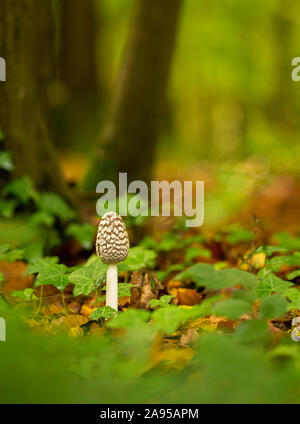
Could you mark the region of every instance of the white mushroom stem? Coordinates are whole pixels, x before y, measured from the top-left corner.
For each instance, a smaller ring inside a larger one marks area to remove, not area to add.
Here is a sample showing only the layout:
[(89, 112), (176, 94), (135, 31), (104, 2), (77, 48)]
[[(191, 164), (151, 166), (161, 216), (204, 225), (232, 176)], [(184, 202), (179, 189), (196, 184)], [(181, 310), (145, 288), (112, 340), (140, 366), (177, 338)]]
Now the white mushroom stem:
[(117, 264), (110, 264), (109, 263), (107, 272), (106, 291), (106, 306), (110, 306), (114, 310), (118, 311), (118, 268)]

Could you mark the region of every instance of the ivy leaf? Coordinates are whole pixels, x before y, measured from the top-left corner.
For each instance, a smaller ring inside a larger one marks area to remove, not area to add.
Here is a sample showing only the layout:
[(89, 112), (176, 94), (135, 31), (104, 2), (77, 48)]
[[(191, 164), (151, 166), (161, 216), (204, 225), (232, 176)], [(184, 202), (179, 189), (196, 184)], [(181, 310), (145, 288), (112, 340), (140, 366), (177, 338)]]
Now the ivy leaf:
[(65, 265), (61, 264), (48, 264), (39, 274), (35, 282), (35, 287), (43, 285), (51, 285), (55, 286), (58, 290), (63, 291), (65, 287), (70, 283), (66, 274), (68, 269)]
[(74, 284), (75, 286), (74, 292), (74, 296), (77, 296), (81, 294), (88, 295), (94, 290), (96, 285), (98, 281), (104, 279), (107, 271), (107, 265), (103, 264), (99, 258), (95, 258), (90, 264), (83, 266), (79, 268), (73, 272), (68, 276), (70, 282)]
[(237, 319), (241, 317), (242, 315), (247, 314), (252, 312), (252, 307), (250, 303), (244, 300), (238, 299), (227, 299), (217, 304), (213, 307), (212, 312), (219, 316), (224, 316), (233, 319)]
[(131, 295), (131, 291), (130, 289), (135, 286), (129, 283), (119, 283), (118, 286), (118, 296), (119, 298), (126, 297), (130, 297)]
[(15, 290), (11, 295), (12, 297), (16, 297), (26, 302), (29, 302), (33, 300), (37, 300), (37, 296), (35, 296), (34, 291), (35, 290), (31, 288), (27, 288), (23, 290)]
[(133, 326), (134, 325), (138, 325), (139, 323), (143, 323), (148, 321), (150, 317), (150, 312), (144, 310), (138, 309), (127, 309), (127, 310), (121, 313), (107, 324), (107, 327), (110, 328), (116, 329), (117, 328), (128, 328)]
[(27, 261), (32, 263), (40, 259), (42, 259), (43, 255), (43, 244), (41, 243), (35, 243), (33, 244), (27, 245), (24, 249), (23, 258)]
[(280, 246), (259, 246), (254, 252), (254, 254), (263, 253), (267, 254), (266, 255), (266, 256), (270, 256), (275, 253), (283, 253), (287, 251), (286, 249)]
[(160, 299), (151, 299), (150, 302), (150, 306), (151, 308), (155, 308), (159, 306), (161, 307), (165, 307), (169, 305), (171, 301), (175, 296), (171, 295), (164, 295), (163, 297), (162, 295)]
[(266, 264), (269, 269), (273, 271), (279, 271), (281, 267), (285, 265), (294, 266), (300, 266), (300, 254), (298, 253), (294, 253), (293, 255), (287, 256), (276, 256), (268, 260)]
[[(130, 289), (135, 286), (129, 283), (119, 283), (118, 286), (118, 298), (126, 297), (130, 297), (131, 296), (131, 292)], [(102, 289), (102, 291), (106, 291), (106, 287), (105, 285)]]
[(52, 265), (57, 264), (59, 259), (57, 258), (59, 257), (47, 257), (43, 258), (39, 258), (35, 260), (27, 266), (26, 275), (30, 275), (42, 272), (45, 269), (49, 266)]
[(278, 294), (274, 294), (276, 295), (272, 295), (264, 297), (260, 305), (260, 314), (262, 318), (267, 319), (271, 319), (281, 317), (286, 311), (288, 305), (286, 299), (282, 296)]
[(107, 320), (116, 316), (117, 315), (117, 311), (112, 308), (108, 306), (104, 306), (106, 307), (102, 307), (95, 309), (89, 317), (90, 319), (94, 320), (98, 320), (101, 318), (103, 318)]
[(264, 275), (262, 279), (258, 285), (256, 291), (258, 297), (264, 297), (268, 295), (270, 295), (274, 292), (281, 294), (284, 294), (287, 288), (291, 286), (292, 284), (291, 282), (287, 281), (281, 279), (271, 272), (269, 271), (265, 271), (264, 269)]
[(129, 254), (125, 261), (119, 265), (119, 272), (128, 271), (136, 271), (142, 268), (154, 268), (155, 259), (157, 255), (154, 251), (140, 246), (130, 248)]
[(77, 239), (84, 249), (90, 250), (93, 246), (93, 242), (95, 235), (96, 230), (94, 226), (86, 223), (81, 225), (75, 223), (71, 224), (70, 224), (66, 230), (66, 234), (73, 237)]
[(75, 217), (75, 213), (61, 197), (53, 193), (43, 193), (40, 199), (39, 206), (42, 211), (61, 219), (67, 221)]
[(292, 287), (287, 289), (284, 294), (288, 299), (289, 301), (288, 306), (288, 310), (292, 310), (292, 309), (296, 310), (300, 310), (300, 292), (296, 287)]
[(0, 259), (1, 261), (12, 262), (22, 259), (23, 255), (23, 250), (17, 249), (9, 250), (9, 246), (5, 245), (2, 245), (2, 252), (0, 247)]
[(288, 280), (294, 280), (295, 278), (300, 276), (300, 270), (295, 270), (297, 271), (294, 271), (288, 274), (287, 276)]

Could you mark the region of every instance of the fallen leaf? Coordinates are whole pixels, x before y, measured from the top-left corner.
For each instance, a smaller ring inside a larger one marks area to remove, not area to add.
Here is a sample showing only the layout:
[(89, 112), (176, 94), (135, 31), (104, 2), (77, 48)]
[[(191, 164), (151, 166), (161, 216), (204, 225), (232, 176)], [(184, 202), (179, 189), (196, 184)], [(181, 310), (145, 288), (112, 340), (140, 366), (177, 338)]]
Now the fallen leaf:
[(197, 339), (199, 336), (196, 330), (192, 328), (189, 328), (186, 333), (181, 336), (179, 345), (183, 347), (185, 347), (187, 346)]

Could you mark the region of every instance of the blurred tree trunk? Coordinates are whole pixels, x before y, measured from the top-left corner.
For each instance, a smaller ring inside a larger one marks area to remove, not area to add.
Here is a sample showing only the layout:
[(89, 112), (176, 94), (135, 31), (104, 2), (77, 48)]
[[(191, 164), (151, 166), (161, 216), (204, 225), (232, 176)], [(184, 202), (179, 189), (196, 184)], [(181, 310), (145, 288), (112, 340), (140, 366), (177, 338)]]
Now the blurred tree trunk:
[(62, 0), (59, 46), (59, 77), (65, 88), (67, 95), (67, 99), (53, 115), (59, 125), (59, 130), (54, 132), (55, 137), (60, 147), (63, 138), (63, 146), (78, 144), (84, 140), (94, 138), (99, 128), (98, 113), (100, 94), (103, 95), (104, 87), (98, 85), (103, 79), (100, 77), (98, 82), (98, 70), (96, 56), (96, 44), (98, 34), (99, 12), (95, 10), (95, 0)]
[(126, 53), (121, 66), (116, 88), (114, 94), (110, 116), (99, 145), (97, 153), (85, 181), (86, 188), (93, 189), (99, 180), (108, 179), (116, 181), (119, 172), (127, 172), (129, 181), (140, 179), (146, 182), (150, 180), (154, 161), (157, 141), (161, 125), (162, 112), (166, 101), (166, 90), (172, 56), (174, 50), (176, 33), (182, 0), (137, 0), (133, 26), (130, 32)]
[(0, 28), (0, 50), (7, 63), (7, 82), (1, 84), (0, 125), (6, 137), (6, 147), (11, 151), (14, 165), (15, 176), (28, 175), (39, 189), (57, 192), (72, 204), (69, 191), (65, 183), (49, 138), (45, 117), (43, 95), (46, 82), (51, 74), (50, 63), (51, 65), (52, 37), (53, 28), (51, 21), (52, 17), (51, 0), (0, 0), (1, 23)]
[(291, 0), (280, 0), (273, 12), (272, 29), (274, 52), (274, 66), (273, 64), (274, 79), (273, 83), (274, 87), (274, 92), (267, 107), (267, 111), (269, 118), (272, 123), (273, 127), (277, 128), (282, 138), (282, 134), (288, 134), (293, 131), (297, 127), (299, 119), (293, 103), (294, 96), (293, 95), (294, 86), (290, 76), (291, 68), (291, 59), (293, 56), (292, 48), (293, 22), (292, 17), (289, 12), (293, 7), (294, 2)]

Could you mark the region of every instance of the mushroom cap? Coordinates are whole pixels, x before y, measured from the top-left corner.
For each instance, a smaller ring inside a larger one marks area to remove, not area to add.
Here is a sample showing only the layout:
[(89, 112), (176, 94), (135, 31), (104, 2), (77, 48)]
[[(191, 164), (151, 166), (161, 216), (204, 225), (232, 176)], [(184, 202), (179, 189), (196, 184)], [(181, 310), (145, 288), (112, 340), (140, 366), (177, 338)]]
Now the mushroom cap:
[(107, 212), (102, 218), (99, 225), (98, 230), (96, 242), (96, 250), (97, 256), (101, 258), (102, 262), (106, 264), (115, 264), (124, 261), (128, 255), (129, 251), (129, 240), (128, 235), (125, 224), (121, 216), (114, 212)]

